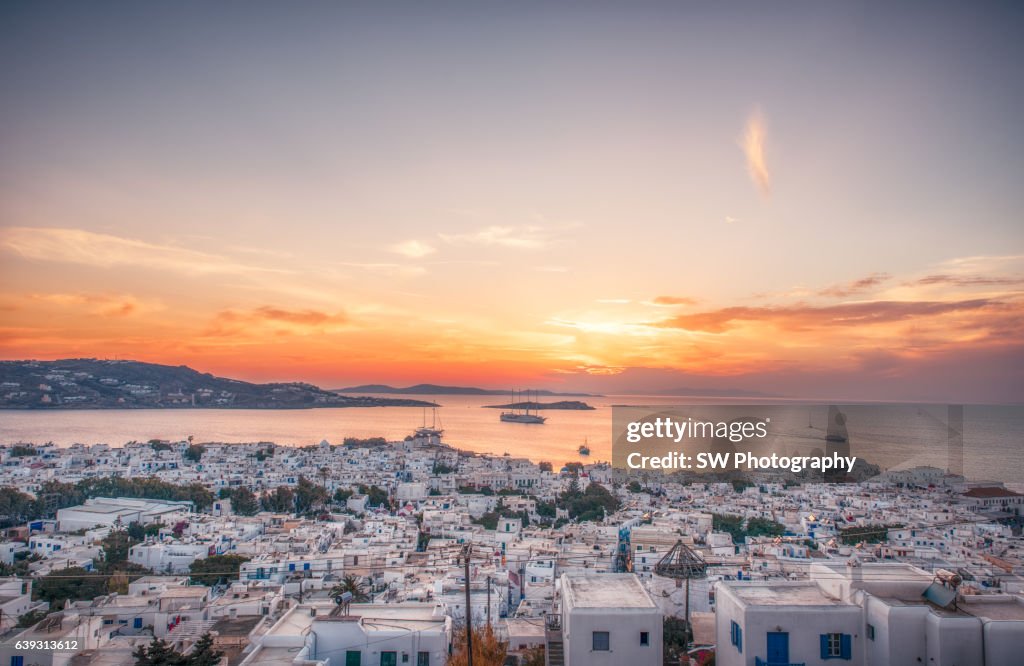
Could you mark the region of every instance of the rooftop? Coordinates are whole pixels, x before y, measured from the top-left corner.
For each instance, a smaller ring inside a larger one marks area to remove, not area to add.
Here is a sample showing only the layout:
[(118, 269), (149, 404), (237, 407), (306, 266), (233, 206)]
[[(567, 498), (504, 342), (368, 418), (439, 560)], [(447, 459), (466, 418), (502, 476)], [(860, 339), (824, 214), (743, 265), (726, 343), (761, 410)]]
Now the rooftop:
[(634, 574), (567, 573), (563, 575), (563, 593), (570, 608), (656, 608), (655, 604)]
[(738, 582), (730, 581), (724, 586), (745, 604), (760, 606), (854, 606), (852, 604), (827, 596), (816, 583), (808, 581), (760, 582)]

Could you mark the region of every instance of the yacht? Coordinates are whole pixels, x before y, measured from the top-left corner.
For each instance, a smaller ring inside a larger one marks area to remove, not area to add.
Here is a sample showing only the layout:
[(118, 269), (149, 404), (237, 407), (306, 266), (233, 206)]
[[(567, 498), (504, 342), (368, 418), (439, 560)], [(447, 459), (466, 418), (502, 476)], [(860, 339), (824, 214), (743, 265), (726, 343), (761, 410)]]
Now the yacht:
[(525, 411), (520, 411), (517, 407), (515, 400), (515, 392), (513, 389), (512, 396), (511, 411), (502, 411), (499, 419), (503, 422), (507, 422), (529, 424), (544, 424), (547, 417), (540, 416), (535, 409), (533, 414), (530, 414), (528, 394), (527, 397)]

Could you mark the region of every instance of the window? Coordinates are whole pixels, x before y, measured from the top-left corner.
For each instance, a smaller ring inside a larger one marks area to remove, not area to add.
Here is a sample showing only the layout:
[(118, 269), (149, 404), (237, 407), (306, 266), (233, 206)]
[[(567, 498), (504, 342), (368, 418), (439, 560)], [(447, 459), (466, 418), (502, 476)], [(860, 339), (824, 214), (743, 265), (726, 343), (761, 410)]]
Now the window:
[(820, 634), (821, 659), (839, 659), (850, 660), (852, 653), (852, 637), (848, 634), (836, 633)]
[(141, 629), (143, 626), (143, 619), (140, 617), (136, 617), (138, 618), (134, 618), (133, 624), (133, 628), (137, 629)]
[(867, 624), (866, 630), (867, 638), (870, 640), (875, 640), (875, 628), (872, 624)]
[(16, 655), (11, 657), (10, 662), (10, 666), (24, 666), (24, 657), (20, 655)]
[(742, 653), (742, 629), (735, 621), (731, 621), (730, 636), (731, 644), (737, 648), (738, 652)]
[(610, 651), (610, 636), (608, 631), (596, 631), (592, 633), (592, 651)]
[(361, 666), (361, 651), (355, 650), (348, 650), (345, 654), (345, 666)]
[(421, 651), (417, 653), (417, 657), (416, 666), (430, 666), (430, 653), (425, 651)]
[(651, 645), (650, 644), (649, 632), (643, 631), (640, 634), (640, 645), (645, 646)]
[(380, 653), (380, 666), (397, 666), (397, 651), (385, 651)]

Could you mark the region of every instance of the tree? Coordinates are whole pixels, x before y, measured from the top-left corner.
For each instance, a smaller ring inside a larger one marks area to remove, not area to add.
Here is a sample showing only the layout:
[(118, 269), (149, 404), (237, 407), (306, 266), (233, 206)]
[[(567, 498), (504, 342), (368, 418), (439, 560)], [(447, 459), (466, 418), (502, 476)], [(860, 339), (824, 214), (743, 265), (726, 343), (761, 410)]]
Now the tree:
[(236, 488), (222, 488), (220, 494), (222, 499), (229, 499), (234, 513), (245, 516), (255, 515), (260, 509), (260, 504), (259, 500), (256, 496), (248, 487), (241, 486)]
[(101, 542), (104, 553), (104, 561), (113, 564), (123, 563), (127, 561), (131, 547), (141, 542), (141, 539), (137, 540), (132, 538), (127, 530), (119, 529), (114, 528)]
[(223, 656), (223, 652), (214, 649), (212, 635), (207, 631), (196, 641), (191, 652), (186, 657), (188, 666), (217, 666)]
[(51, 609), (58, 610), (62, 608), (67, 600), (92, 600), (106, 593), (106, 576), (78, 567), (70, 567), (62, 570), (55, 570), (48, 574), (37, 579), (34, 588), (39, 599), (50, 602)]
[(295, 511), (299, 514), (303, 514), (323, 505), (329, 500), (329, 492), (323, 487), (312, 482), (303, 476), (300, 476), (294, 495), (295, 497)]
[(539, 471), (544, 472), (553, 472), (553, 464), (548, 461), (541, 461), (539, 464)]
[(350, 489), (336, 488), (333, 498), (334, 502), (338, 504), (345, 504), (349, 498), (353, 495), (353, 491)]
[(367, 495), (367, 506), (380, 506), (387, 505), (389, 500), (387, 491), (375, 485), (368, 487), (364, 485), (360, 485), (359, 488), (360, 493)]
[(690, 641), (690, 637), (687, 625), (684, 619), (672, 616), (666, 616), (663, 621), (663, 646), (665, 661), (671, 661), (678, 664), (680, 658), (686, 651)]
[(241, 565), (251, 559), (238, 555), (216, 555), (205, 558), (194, 560), (190, 566), (190, 573), (193, 583), (204, 585), (215, 585), (225, 579), (238, 579)]
[(347, 592), (352, 594), (352, 600), (356, 602), (364, 602), (369, 600), (369, 596), (361, 579), (351, 574), (346, 574), (339, 583), (332, 587), (330, 594), (331, 598), (339, 596)]
[(22, 628), (32, 627), (44, 618), (47, 614), (47, 612), (42, 610), (35, 610), (24, 614), (18, 617), (17, 627)]
[(176, 651), (164, 640), (155, 637), (148, 645), (140, 645), (132, 654), (135, 660), (135, 666), (187, 666), (188, 660), (184, 655)]
[(183, 455), (185, 459), (198, 464), (206, 450), (202, 445), (193, 444), (186, 449)]
[(279, 486), (272, 492), (265, 493), (261, 499), (261, 503), (264, 510), (275, 513), (292, 513), (295, 508), (295, 494), (291, 489), (285, 486)]
[(752, 537), (763, 536), (781, 536), (785, 533), (785, 529), (784, 525), (769, 519), (757, 518), (750, 518), (747, 523), (746, 530), (747, 535)]
[[(473, 646), (472, 657), (474, 666), (503, 666), (507, 653), (507, 643), (498, 639), (490, 625), (486, 625), (481, 628), (473, 628)], [(446, 666), (467, 666), (468, 662), (466, 646), (466, 631), (464, 626), (453, 640), (453, 650), (446, 662)]]

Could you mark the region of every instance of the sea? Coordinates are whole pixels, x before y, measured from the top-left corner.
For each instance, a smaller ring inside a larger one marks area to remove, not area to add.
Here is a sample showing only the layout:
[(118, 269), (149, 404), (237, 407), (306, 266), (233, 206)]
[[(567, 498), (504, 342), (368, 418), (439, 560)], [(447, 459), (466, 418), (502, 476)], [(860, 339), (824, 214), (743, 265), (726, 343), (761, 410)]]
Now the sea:
[[(790, 416), (784, 429), (794, 442), (824, 437), (824, 407), (798, 401), (772, 401), (729, 398), (692, 399), (673, 396), (628, 396), (544, 397), (542, 401), (583, 400), (594, 410), (543, 410), (548, 422), (542, 425), (500, 422), (500, 409), (489, 409), (485, 406), (510, 402), (506, 396), (437, 395), (412, 397), (439, 403), (436, 409), (413, 407), (335, 408), (299, 410), (188, 409), (78, 410), (0, 410), (0, 443), (108, 444), (119, 447), (127, 442), (160, 439), (180, 441), (192, 436), (196, 442), (269, 442), (298, 447), (327, 441), (339, 445), (345, 437), (401, 439), (423, 425), (444, 429), (444, 443), (463, 450), (553, 462), (557, 467), (571, 461), (595, 462), (612, 460), (613, 405), (650, 406), (653, 411), (676, 405), (733, 405), (786, 407)], [(858, 405), (842, 407), (850, 414), (850, 440), (883, 469), (907, 468), (921, 465), (944, 466), (947, 431), (943, 418), (945, 406), (901, 405)], [(1024, 406), (968, 405), (964, 407), (962, 471), (968, 479), (1024, 483)], [(585, 442), (592, 453), (583, 457), (578, 450)]]

